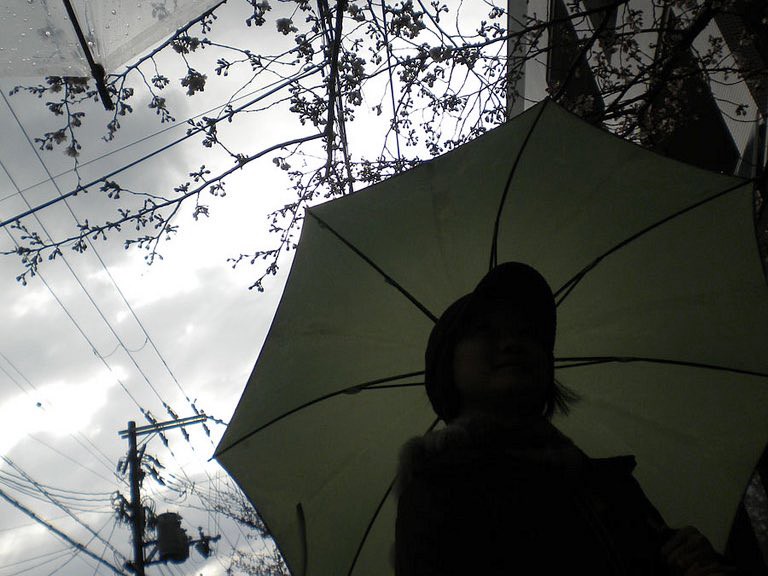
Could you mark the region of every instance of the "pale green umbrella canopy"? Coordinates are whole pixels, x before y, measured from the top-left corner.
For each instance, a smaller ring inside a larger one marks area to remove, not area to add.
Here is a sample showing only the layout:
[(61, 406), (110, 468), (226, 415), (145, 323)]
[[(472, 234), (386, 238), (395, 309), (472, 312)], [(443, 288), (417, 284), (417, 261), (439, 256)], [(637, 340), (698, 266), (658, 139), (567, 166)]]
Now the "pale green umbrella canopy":
[(498, 214), (498, 261), (519, 260), (538, 268), (558, 292), (558, 332), (555, 354), (558, 379), (583, 397), (568, 416), (554, 422), (591, 456), (636, 454), (638, 480), (671, 526), (694, 524), (722, 550), (744, 487), (768, 437), (768, 297), (753, 231), (751, 183), (668, 160), (589, 125), (548, 101), (468, 144), (380, 184), (308, 210), (293, 267), (269, 335), (216, 455), (260, 511), (295, 575), (390, 575), (396, 503), (392, 490), (399, 448), (408, 438), (424, 433), (436, 421), (422, 386), (423, 352), (434, 319), (456, 298), (472, 289), (488, 269)]

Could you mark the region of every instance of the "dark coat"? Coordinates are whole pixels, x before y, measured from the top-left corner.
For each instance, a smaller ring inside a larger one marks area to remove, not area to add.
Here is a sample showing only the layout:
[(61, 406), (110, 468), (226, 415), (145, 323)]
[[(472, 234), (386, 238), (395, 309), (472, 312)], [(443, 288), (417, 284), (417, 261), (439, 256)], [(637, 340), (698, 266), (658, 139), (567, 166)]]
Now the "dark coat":
[(632, 456), (591, 460), (544, 419), (534, 425), (512, 426), (473, 420), (456, 423), (440, 431), (412, 441), (404, 449), (401, 460), (395, 554), (396, 576), (486, 576), (527, 574), (645, 575), (666, 574), (660, 555), (661, 542), (669, 533), (660, 515), (645, 496), (631, 472), (636, 465)]

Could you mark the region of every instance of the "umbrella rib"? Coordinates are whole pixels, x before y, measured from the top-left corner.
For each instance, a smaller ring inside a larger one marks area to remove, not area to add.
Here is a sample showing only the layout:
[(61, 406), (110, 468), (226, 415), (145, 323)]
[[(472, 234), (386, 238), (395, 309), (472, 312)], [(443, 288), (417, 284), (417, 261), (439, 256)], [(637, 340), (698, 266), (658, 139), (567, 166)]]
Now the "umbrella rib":
[(348, 572), (348, 576), (351, 576), (354, 570), (365, 543), (375, 521), (378, 516), (380, 511), (393, 489), (397, 479), (396, 475), (385, 492), (364, 532), (360, 543), (353, 558), (352, 563)]
[(110, 110), (114, 110), (114, 105), (109, 94), (105, 81), (106, 74), (104, 68), (100, 64), (96, 63), (90, 50), (86, 39), (70, 0), (63, 0), (63, 3), (74, 28), (80, 46), (84, 53), (93, 77), (95, 81), (100, 98), (105, 109)]
[(556, 303), (558, 307), (570, 294), (586, 275), (590, 272), (604, 259), (647, 233), (688, 212), (741, 188), (754, 179), (745, 179), (740, 182), (726, 189), (682, 209), (650, 225), (622, 241), (599, 256), (569, 280), (560, 288), (555, 293)]
[(306, 519), (301, 501), (296, 506), (299, 527), (302, 538), (301, 537), (302, 545), (302, 565), (303, 569), (302, 574), (306, 575), (308, 564), (308, 546), (306, 528)]
[[(377, 384), (384, 384), (405, 378), (408, 378), (424, 374), (423, 370), (377, 379), (366, 383), (353, 385), (324, 395), (304, 403), (276, 417), (241, 437), (215, 455), (217, 458), (254, 435), (293, 414), (297, 412), (313, 405), (343, 394), (353, 394), (366, 389), (378, 389)], [(409, 383), (401, 387), (412, 387), (418, 384)]]
[(371, 385), (367, 385), (360, 388), (360, 391), (381, 390), (397, 388), (401, 388), (414, 387), (424, 386), (424, 380), (419, 382), (415, 382), (396, 384), (390, 384), (377, 386)]
[[(351, 576), (370, 532), (385, 502), (389, 496), (395, 485), (397, 480), (397, 474), (390, 484), (383, 497), (379, 503), (373, 515), (368, 524), (357, 549), (347, 576)], [(432, 431), (439, 422), (439, 418), (436, 418), (429, 427), (426, 432)]]
[(642, 362), (700, 368), (717, 371), (722, 371), (737, 374), (761, 377), (768, 377), (768, 373), (725, 366), (688, 361), (657, 358), (620, 356), (599, 356), (595, 357), (571, 357), (557, 358), (555, 362), (567, 362), (567, 365), (560, 366), (556, 366), (556, 369), (563, 369), (610, 363), (621, 363)]
[(322, 227), (326, 229), (383, 277), (387, 283), (391, 285), (396, 289), (412, 303), (431, 320), (436, 323), (438, 318), (402, 286), (373, 261), (358, 248), (345, 238), (320, 217), (308, 208), (307, 213), (313, 217)]
[(489, 270), (495, 268), (498, 263), (498, 237), (502, 213), (508, 196), (514, 175), (530, 139), (545, 109), (551, 100), (547, 98), (542, 105), (527, 134), (518, 153), (505, 184), (497, 212), (494, 226), (489, 266)]

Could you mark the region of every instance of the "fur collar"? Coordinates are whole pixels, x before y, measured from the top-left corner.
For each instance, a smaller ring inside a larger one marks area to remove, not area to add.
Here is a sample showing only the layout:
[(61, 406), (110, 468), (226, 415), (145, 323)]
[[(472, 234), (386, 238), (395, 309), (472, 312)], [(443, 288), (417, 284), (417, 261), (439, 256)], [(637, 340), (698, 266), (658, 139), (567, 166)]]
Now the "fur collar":
[(397, 487), (398, 494), (416, 477), (428, 468), (464, 461), (502, 456), (515, 460), (553, 467), (572, 474), (577, 474), (583, 471), (589, 458), (568, 438), (543, 417), (532, 421), (509, 421), (486, 416), (459, 417), (443, 428), (429, 432), (423, 436), (413, 438), (401, 448)]

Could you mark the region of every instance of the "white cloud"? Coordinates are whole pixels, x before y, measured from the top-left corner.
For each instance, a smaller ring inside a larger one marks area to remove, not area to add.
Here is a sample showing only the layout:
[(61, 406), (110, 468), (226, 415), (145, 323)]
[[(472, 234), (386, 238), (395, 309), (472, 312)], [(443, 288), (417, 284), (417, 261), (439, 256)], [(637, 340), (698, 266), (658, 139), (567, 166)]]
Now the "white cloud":
[(25, 316), (33, 314), (39, 315), (45, 313), (55, 302), (49, 291), (42, 286), (30, 286), (28, 290), (19, 291), (19, 296), (13, 303), (11, 310), (15, 318), (19, 319)]
[[(34, 394), (20, 394), (7, 398), (0, 406), (0, 453), (6, 454), (28, 434), (43, 433), (59, 438), (87, 429), (93, 420), (106, 403), (109, 391), (117, 383), (113, 380), (105, 379), (102, 374), (83, 382), (60, 380), (40, 386)], [(118, 368), (116, 376), (125, 377)]]
[[(267, 233), (267, 213), (293, 198), (284, 174), (266, 157), (231, 175), (225, 198), (201, 197), (211, 208), (211, 218), (193, 221), (188, 207), (178, 213), (179, 234), (160, 246), (164, 258), (147, 267), (142, 249), (125, 250), (118, 235), (94, 244), (186, 393), (206, 412), (227, 420), (239, 397), (270, 323), (293, 253), (281, 262), (280, 276), (268, 279), (266, 295), (246, 290), (259, 273), (258, 266), (243, 265), (233, 271), (226, 258), (272, 245), (276, 237)], [(149, 408), (160, 421), (170, 418), (61, 261), (44, 263), (41, 268), (48, 281), (115, 373), (108, 372), (56, 301), (37, 278), (24, 289), (13, 280), (24, 268), (11, 256), (0, 261), (0, 296), (4, 300), (0, 321), (0, 350), (21, 371), (17, 373), (4, 361), (0, 362), (29, 393), (25, 394), (0, 372), (0, 455), (13, 451), (12, 458), (37, 480), (63, 489), (111, 491), (121, 485), (111, 474), (128, 446), (117, 434), (130, 419), (145, 425), (138, 409), (114, 380), (119, 377), (144, 408)], [(184, 417), (192, 411), (167, 372), (133, 318), (91, 250), (78, 256), (65, 248), (64, 253), (105, 316), (109, 319), (158, 393)], [(167, 193), (186, 179), (201, 151), (199, 137), (176, 147), (116, 177), (123, 185), (137, 191)], [(173, 106), (180, 127), (81, 168), (82, 181), (92, 180), (182, 135), (186, 117), (227, 98), (212, 86), (193, 99), (182, 96)], [(178, 475), (181, 468), (193, 478), (222, 472), (215, 462), (207, 462), (224, 427), (210, 422), (213, 442), (204, 435), (201, 426), (190, 430), (194, 451), (177, 430), (169, 434), (176, 461), (156, 438), (146, 447)], [(164, 128), (144, 102), (135, 101), (133, 113), (113, 144), (100, 139), (107, 115), (94, 104), (81, 137), (84, 144), (83, 162)], [(38, 524), (16, 529), (28, 521), (0, 503), (0, 555), (6, 563), (21, 559), (60, 549), (61, 543)], [(0, 101), (0, 157), (22, 189), (45, 179), (45, 172)], [(310, 129), (290, 125), (277, 112), (259, 124), (244, 114), (242, 124), (221, 126), (229, 144), (250, 154), (278, 140), (304, 134)], [(37, 99), (10, 99), (31, 136), (50, 130), (54, 120)], [(71, 205), (79, 219), (114, 218), (116, 205), (95, 191), (72, 198)], [(27, 209), (8, 178), (0, 169), (0, 217), (7, 217)], [(68, 210), (60, 204), (39, 214), (52, 235), (61, 235), (75, 224)], [(191, 560), (176, 573), (225, 576), (221, 559), (203, 560), (193, 551)], [(32, 206), (55, 197), (59, 192), (49, 182), (25, 193)], [(72, 167), (70, 159), (58, 151), (41, 155), (53, 174)], [(222, 34), (241, 33), (252, 41), (252, 30), (241, 25), (247, 4), (236, 15), (238, 26), (218, 22)], [(64, 576), (93, 572), (79, 558), (59, 573)], [(130, 551), (129, 538), (119, 528), (113, 541), (122, 552)], [(208, 153), (203, 161), (214, 170), (230, 160)], [(73, 174), (57, 179), (64, 193), (75, 185)], [(83, 434), (107, 456), (99, 459), (83, 441)], [(86, 541), (90, 538), (58, 519), (54, 522)], [(45, 576), (56, 564), (28, 572), (30, 576)], [(231, 548), (224, 537), (217, 547), (224, 558)], [(262, 37), (278, 38), (276, 31), (261, 30)], [(108, 521), (104, 516), (92, 519), (94, 527)], [(33, 433), (51, 449), (27, 437)], [(44, 504), (33, 500), (31, 507), (38, 511)], [(184, 511), (185, 518), (197, 522), (192, 512)], [(11, 246), (3, 233), (0, 247)], [(238, 531), (231, 540), (243, 545)], [(209, 518), (201, 516), (199, 521), (204, 527)], [(232, 529), (222, 521), (221, 532)]]
[[(46, 534), (47, 530), (41, 524), (33, 523), (5, 530), (0, 535), (0, 556), (3, 560), (2, 565), (12, 564), (15, 560), (22, 559), (26, 556), (24, 543), (38, 540)], [(0, 573), (7, 573), (4, 571), (0, 571)], [(23, 569), (23, 566), (18, 567)]]

